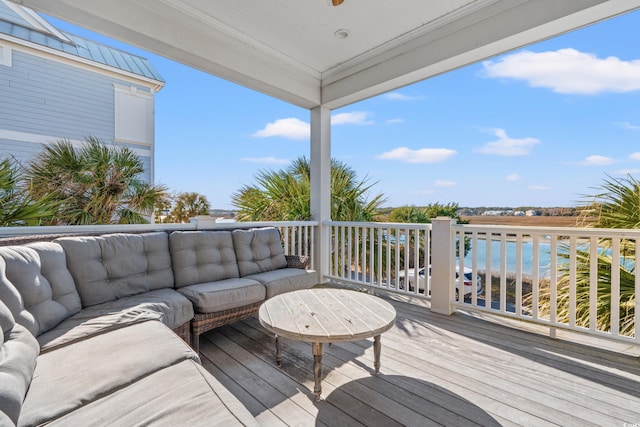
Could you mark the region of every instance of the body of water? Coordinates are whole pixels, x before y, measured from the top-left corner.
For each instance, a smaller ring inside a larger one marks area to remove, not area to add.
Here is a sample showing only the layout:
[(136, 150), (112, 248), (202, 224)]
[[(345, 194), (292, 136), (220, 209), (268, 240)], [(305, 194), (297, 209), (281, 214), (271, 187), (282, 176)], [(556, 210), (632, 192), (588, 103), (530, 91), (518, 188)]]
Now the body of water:
[[(538, 270), (541, 277), (548, 276), (551, 258), (550, 251), (550, 244), (546, 243), (539, 243)], [(534, 267), (533, 256), (533, 242), (523, 242), (521, 259), (522, 265), (522, 273), (526, 275), (532, 275)], [(506, 264), (507, 272), (514, 273), (517, 271), (516, 242), (506, 242)], [(499, 271), (501, 267), (501, 241), (491, 241), (491, 265), (490, 267), (492, 271)], [(486, 270), (486, 264), (487, 246), (485, 240), (478, 240), (475, 250), (477, 254), (477, 268), (480, 270)], [(471, 249), (464, 260), (465, 267), (472, 267), (472, 259), (474, 248)]]

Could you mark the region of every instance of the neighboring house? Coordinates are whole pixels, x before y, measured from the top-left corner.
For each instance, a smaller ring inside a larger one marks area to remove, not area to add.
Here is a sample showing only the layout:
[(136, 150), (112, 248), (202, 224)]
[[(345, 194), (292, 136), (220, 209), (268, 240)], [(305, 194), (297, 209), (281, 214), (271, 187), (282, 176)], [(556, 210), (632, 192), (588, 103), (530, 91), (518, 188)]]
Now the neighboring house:
[(129, 147), (137, 153), (145, 165), (145, 181), (154, 182), (154, 96), (164, 85), (164, 81), (148, 60), (56, 29), (42, 17), (31, 10), (4, 0), (0, 0), (0, 158), (12, 156), (22, 163), (28, 162), (44, 145), (63, 138), (78, 144), (87, 136), (95, 136), (110, 144)]

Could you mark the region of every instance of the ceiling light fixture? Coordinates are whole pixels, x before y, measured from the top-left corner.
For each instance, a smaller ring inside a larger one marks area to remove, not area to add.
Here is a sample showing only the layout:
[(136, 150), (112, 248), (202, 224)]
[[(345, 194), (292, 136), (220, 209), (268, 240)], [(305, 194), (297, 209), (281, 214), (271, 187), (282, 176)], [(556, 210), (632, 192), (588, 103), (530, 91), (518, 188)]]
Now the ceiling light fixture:
[(350, 34), (349, 30), (345, 29), (340, 29), (336, 31), (335, 30), (334, 36), (335, 38), (340, 39), (346, 39)]

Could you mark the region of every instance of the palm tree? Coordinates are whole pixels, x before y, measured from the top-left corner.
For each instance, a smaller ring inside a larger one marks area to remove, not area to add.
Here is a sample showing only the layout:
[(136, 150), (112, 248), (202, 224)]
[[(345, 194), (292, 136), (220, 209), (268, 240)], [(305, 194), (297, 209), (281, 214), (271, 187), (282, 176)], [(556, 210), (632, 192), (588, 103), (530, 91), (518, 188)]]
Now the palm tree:
[(190, 218), (199, 215), (209, 215), (210, 204), (206, 197), (196, 192), (179, 193), (175, 199), (175, 204), (169, 215), (172, 222), (188, 222)]
[[(310, 165), (305, 156), (295, 160), (288, 169), (277, 171), (260, 171), (255, 178), (258, 184), (244, 186), (237, 192), (232, 195), (232, 204), (239, 209), (237, 217), (240, 221), (280, 221), (311, 220), (310, 199)], [(379, 194), (368, 200), (368, 196), (373, 184), (369, 184), (366, 178), (359, 181), (356, 176), (355, 171), (340, 161), (333, 159), (331, 163), (331, 218), (336, 221), (375, 221), (378, 216), (378, 210), (385, 200), (383, 195)]]
[[(292, 162), (288, 169), (277, 171), (260, 171), (256, 177), (257, 185), (244, 185), (238, 192), (232, 194), (232, 204), (240, 209), (236, 216), (241, 221), (302, 221), (311, 219), (310, 200), (311, 187), (310, 182), (310, 164), (306, 157), (301, 157)], [(375, 221), (378, 217), (378, 211), (385, 198), (381, 193), (367, 199), (373, 186), (366, 178), (358, 180), (355, 171), (342, 162), (332, 159), (330, 176), (331, 186), (331, 218), (336, 221), (351, 221), (362, 222)]]
[[(629, 175), (624, 178), (607, 178), (594, 196), (587, 196), (580, 219), (587, 227), (629, 229), (640, 228), (640, 182)], [(589, 327), (590, 311), (590, 288), (597, 285), (596, 313), (598, 330), (609, 331), (610, 327), (612, 301), (611, 284), (612, 269), (611, 244), (611, 239), (600, 239), (597, 244), (599, 248), (596, 262), (598, 267), (597, 282), (591, 284), (590, 267), (592, 261), (588, 248), (577, 250), (576, 266), (576, 323), (580, 326)], [(619, 270), (620, 281), (619, 312), (621, 334), (630, 336), (634, 334), (635, 296), (635, 240), (622, 239), (620, 243), (621, 259)], [(569, 321), (570, 280), (569, 257), (569, 247), (563, 246), (559, 257), (565, 261), (559, 263), (556, 302), (557, 306), (556, 315), (559, 321)], [(550, 314), (551, 303), (550, 286), (542, 287), (540, 297), (542, 314)]]
[(145, 171), (142, 162), (133, 151), (125, 147), (109, 147), (96, 137), (87, 137), (82, 145), (76, 150), (69, 140), (59, 140), (45, 147), (30, 164), (28, 174), (32, 182), (32, 194), (36, 197), (51, 197), (59, 203), (56, 223), (75, 225), (82, 224), (147, 223), (153, 212), (154, 207), (166, 193), (166, 187), (147, 183), (139, 176)]
[(28, 190), (28, 186), (24, 178), (23, 173), (19, 165), (9, 158), (6, 158), (0, 161), (0, 226), (29, 226), (40, 225), (54, 217), (56, 205), (50, 198), (43, 198), (39, 200), (34, 200), (31, 196)]

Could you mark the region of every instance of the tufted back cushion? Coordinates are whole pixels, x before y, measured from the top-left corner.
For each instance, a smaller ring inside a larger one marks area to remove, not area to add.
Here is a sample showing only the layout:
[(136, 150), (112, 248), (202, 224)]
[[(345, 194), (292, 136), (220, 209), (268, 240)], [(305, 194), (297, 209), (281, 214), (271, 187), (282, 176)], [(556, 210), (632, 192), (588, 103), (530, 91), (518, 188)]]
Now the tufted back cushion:
[(203, 283), (239, 277), (238, 268), (231, 231), (175, 231), (169, 236), (171, 256), (175, 279), (175, 284), (177, 288), (199, 283)]
[(273, 227), (266, 227), (247, 230), (233, 230), (232, 234), (240, 275), (243, 276), (274, 270), (287, 267), (287, 262), (283, 250), (279, 230)]
[(15, 325), (15, 320), (11, 312), (7, 306), (0, 299), (0, 330), (2, 337), (2, 341), (0, 341), (0, 348), (3, 343), (9, 339), (11, 331)]
[(0, 248), (0, 257), (2, 261), (0, 277), (0, 295), (12, 295), (11, 298), (4, 299), (18, 322), (26, 327), (35, 337), (51, 329), (67, 318), (81, 311), (80, 299), (72, 277), (67, 267), (65, 255), (61, 246), (55, 243), (47, 242), (40, 242), (22, 246), (10, 246)]
[(168, 244), (168, 235), (162, 232), (139, 234), (112, 234), (100, 236), (67, 237), (54, 240), (64, 248), (69, 269), (75, 281), (83, 307), (99, 304), (153, 290), (173, 287), (174, 281)]
[(32, 334), (22, 325), (16, 324), (10, 309), (0, 299), (0, 334), (3, 338), (0, 342), (0, 425), (17, 425), (19, 417), (25, 395), (32, 378), (36, 363), (36, 358), (39, 352), (38, 343)]

